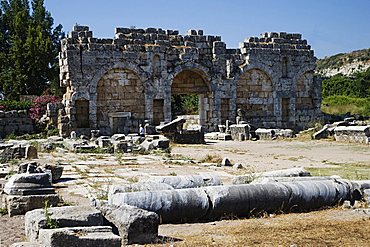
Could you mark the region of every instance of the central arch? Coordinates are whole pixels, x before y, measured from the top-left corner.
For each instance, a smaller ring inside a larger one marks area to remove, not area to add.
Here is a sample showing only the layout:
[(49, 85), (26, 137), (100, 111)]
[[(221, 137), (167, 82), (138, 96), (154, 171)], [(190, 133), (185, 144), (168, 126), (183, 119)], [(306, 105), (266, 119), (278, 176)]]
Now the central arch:
[(246, 120), (254, 124), (258, 124), (258, 126), (264, 125), (265, 127), (269, 127), (276, 121), (274, 111), (274, 99), (273, 94), (274, 90), (272, 81), (268, 74), (260, 69), (254, 68), (244, 72), (240, 77), (237, 83), (236, 96), (236, 101), (237, 109), (242, 109), (245, 114)]
[(135, 72), (131, 70), (123, 68), (114, 68), (105, 73), (97, 83), (97, 97), (96, 106), (97, 126), (103, 135), (109, 135), (117, 133), (122, 133), (137, 132), (139, 124), (145, 119), (145, 96), (143, 83)]
[[(211, 92), (207, 78), (204, 72), (200, 70), (196, 69), (184, 69), (175, 76), (172, 81), (171, 88), (171, 109), (172, 119), (174, 119), (180, 115), (191, 115), (190, 119), (192, 120), (191, 122), (199, 124), (203, 126), (207, 125), (209, 121), (210, 115), (210, 107), (211, 103), (210, 100)], [(192, 111), (186, 112), (183, 110), (184, 104), (190, 107), (195, 106), (195, 109), (189, 109)], [(182, 109), (177, 108), (180, 103)]]

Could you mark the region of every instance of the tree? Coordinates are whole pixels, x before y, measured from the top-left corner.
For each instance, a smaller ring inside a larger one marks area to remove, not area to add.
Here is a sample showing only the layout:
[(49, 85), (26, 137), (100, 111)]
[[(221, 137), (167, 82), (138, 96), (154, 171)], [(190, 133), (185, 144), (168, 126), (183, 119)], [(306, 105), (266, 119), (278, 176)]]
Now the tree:
[(0, 37), (0, 44), (4, 44), (3, 51), (0, 49), (0, 59), (5, 62), (0, 67), (0, 88), (6, 95), (10, 99), (18, 99), (20, 94), (33, 94), (40, 95), (58, 81), (58, 60), (57, 58), (60, 46), (59, 42), (64, 36), (61, 24), (53, 29), (53, 19), (50, 13), (44, 8), (44, 0), (32, 0), (30, 9), (29, 0), (4, 0), (1, 2)]

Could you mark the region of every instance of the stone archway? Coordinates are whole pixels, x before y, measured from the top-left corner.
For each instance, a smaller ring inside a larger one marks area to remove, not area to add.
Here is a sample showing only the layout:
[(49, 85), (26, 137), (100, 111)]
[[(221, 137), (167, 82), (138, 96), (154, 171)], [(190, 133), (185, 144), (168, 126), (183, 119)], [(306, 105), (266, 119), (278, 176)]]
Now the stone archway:
[(270, 127), (276, 120), (274, 112), (274, 99), (273, 92), (274, 90), (272, 81), (270, 77), (263, 71), (259, 69), (250, 69), (243, 73), (239, 78), (237, 83), (236, 96), (236, 103), (237, 109), (243, 109), (245, 116), (245, 120), (257, 125), (258, 126), (264, 125), (266, 127)]
[(116, 68), (108, 71), (102, 76), (97, 85), (97, 99), (96, 103), (97, 127), (103, 135), (109, 135), (119, 133), (137, 132), (139, 124), (145, 119), (145, 100), (144, 87), (142, 82), (138, 76), (134, 71), (122, 68)]
[[(210, 93), (209, 83), (206, 78), (203, 72), (198, 70), (192, 69), (184, 69), (175, 76), (172, 81), (171, 90), (171, 94), (173, 97), (177, 95), (183, 96), (185, 95), (193, 97), (197, 97), (198, 103), (197, 108), (198, 106), (197, 112), (196, 119), (197, 120), (193, 119), (193, 124), (196, 120), (198, 124), (205, 126), (209, 122), (210, 114), (210, 106), (212, 105), (210, 101)], [(172, 114), (173, 120), (176, 116), (177, 118), (176, 114)]]

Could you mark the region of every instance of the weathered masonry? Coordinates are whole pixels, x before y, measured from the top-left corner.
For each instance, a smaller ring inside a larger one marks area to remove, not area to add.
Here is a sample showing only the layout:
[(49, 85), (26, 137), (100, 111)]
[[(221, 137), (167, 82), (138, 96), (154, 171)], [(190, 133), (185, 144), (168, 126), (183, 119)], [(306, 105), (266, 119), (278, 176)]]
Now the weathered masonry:
[(227, 119), (235, 120), (237, 109), (244, 109), (246, 120), (257, 127), (302, 129), (320, 115), (321, 91), (321, 81), (314, 76), (315, 62), (314, 53), (307, 41), (302, 39), (300, 34), (280, 33), (265, 33), (258, 37), (251, 37), (242, 42), (239, 49), (228, 49), (219, 36), (204, 35), (202, 30), (189, 30), (186, 35), (179, 35), (178, 31), (153, 28), (141, 29), (117, 28), (114, 39), (95, 39), (88, 26), (75, 26), (67, 38), (62, 41), (62, 50), (60, 54), (60, 75), (61, 85), (67, 88), (63, 100), (65, 107), (65, 116), (58, 126), (65, 134), (72, 130), (78, 131), (96, 129), (105, 134), (136, 132), (139, 124), (147, 120), (154, 124), (170, 121), (176, 116), (171, 116), (171, 95), (197, 94), (199, 99), (199, 123), (208, 131), (216, 130), (218, 124), (224, 124)]

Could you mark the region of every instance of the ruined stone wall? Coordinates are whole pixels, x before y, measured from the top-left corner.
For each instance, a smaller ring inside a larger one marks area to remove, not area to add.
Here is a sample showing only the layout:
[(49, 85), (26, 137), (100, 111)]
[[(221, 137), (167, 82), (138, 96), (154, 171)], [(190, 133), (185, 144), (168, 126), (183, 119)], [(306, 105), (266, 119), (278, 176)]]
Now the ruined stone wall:
[(34, 130), (32, 119), (29, 116), (25, 110), (18, 110), (20, 111), (13, 110), (15, 111), (3, 112), (5, 111), (0, 111), (0, 136), (3, 138), (8, 135), (13, 133), (16, 134), (28, 134), (33, 132)]
[[(260, 38), (252, 37), (241, 43), (240, 49), (227, 49), (220, 36), (204, 35), (202, 30), (189, 30), (186, 35), (179, 35), (178, 31), (153, 28), (142, 29), (116, 28), (115, 39), (96, 39), (87, 26), (76, 26), (62, 42), (62, 50), (60, 54), (60, 75), (61, 85), (67, 88), (63, 101), (71, 131), (81, 128), (99, 129), (106, 134), (134, 131), (146, 119), (156, 123), (172, 120), (171, 111), (171, 94), (199, 94), (199, 119), (204, 128), (210, 131), (217, 129), (217, 125), (227, 119), (234, 120), (237, 108), (245, 109), (248, 120), (259, 127), (288, 127), (296, 129), (307, 125), (310, 120), (319, 114), (321, 82), (312, 75), (315, 65), (315, 57), (310, 47), (300, 34), (272, 33), (263, 34)], [(301, 88), (305, 92), (300, 94)]]

